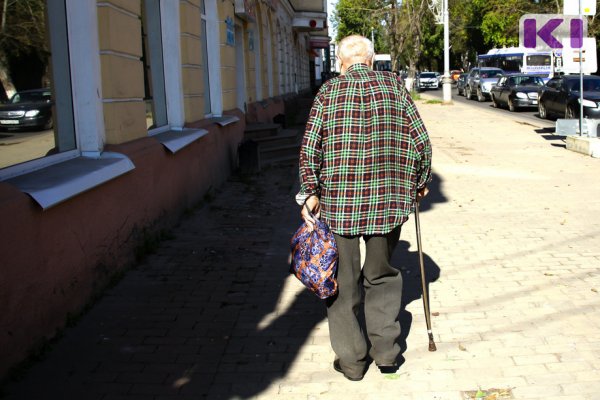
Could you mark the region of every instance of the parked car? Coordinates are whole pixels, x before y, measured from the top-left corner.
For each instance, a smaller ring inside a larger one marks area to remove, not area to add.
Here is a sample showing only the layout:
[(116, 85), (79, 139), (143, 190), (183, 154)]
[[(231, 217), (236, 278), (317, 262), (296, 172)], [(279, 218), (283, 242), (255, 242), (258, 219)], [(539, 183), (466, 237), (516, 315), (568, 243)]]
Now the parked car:
[(503, 70), (499, 68), (485, 67), (475, 67), (470, 70), (467, 79), (465, 90), (465, 95), (467, 99), (472, 99), (476, 95), (477, 100), (481, 102), (490, 99), (490, 91), (492, 87), (497, 81), (500, 76), (504, 74)]
[[(552, 115), (563, 116), (567, 119), (579, 118), (580, 108), (580, 75), (563, 75), (551, 79), (539, 90), (539, 102), (538, 106), (539, 116), (544, 119), (548, 118)], [(583, 115), (585, 118), (600, 119), (600, 76), (587, 75), (583, 77)]]
[(439, 73), (433, 72), (421, 72), (418, 77), (418, 89), (439, 89), (440, 85), (440, 77)]
[(5, 129), (51, 129), (53, 125), (52, 110), (53, 103), (50, 89), (38, 89), (21, 91), (14, 94), (7, 103), (0, 104), (0, 128)]
[(456, 83), (462, 72), (459, 70), (452, 70), (448, 73), (450, 74), (450, 78), (452, 79), (453, 83)]
[(461, 73), (458, 78), (456, 82), (457, 94), (460, 95), (464, 96), (465, 94), (465, 88), (468, 75), (468, 73)]
[(538, 108), (538, 91), (545, 84), (541, 77), (523, 74), (512, 74), (500, 77), (497, 82), (492, 88), (490, 92), (490, 96), (494, 107), (506, 107), (511, 111), (515, 111), (519, 108), (532, 107)]

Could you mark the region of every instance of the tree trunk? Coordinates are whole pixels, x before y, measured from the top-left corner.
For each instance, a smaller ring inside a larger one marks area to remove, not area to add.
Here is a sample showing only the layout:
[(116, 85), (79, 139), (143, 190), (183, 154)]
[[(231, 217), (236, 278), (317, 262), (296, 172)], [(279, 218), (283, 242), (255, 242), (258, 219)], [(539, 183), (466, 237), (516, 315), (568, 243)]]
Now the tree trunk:
[(17, 91), (10, 77), (9, 72), (1, 58), (0, 59), (0, 100), (5, 101), (9, 99)]

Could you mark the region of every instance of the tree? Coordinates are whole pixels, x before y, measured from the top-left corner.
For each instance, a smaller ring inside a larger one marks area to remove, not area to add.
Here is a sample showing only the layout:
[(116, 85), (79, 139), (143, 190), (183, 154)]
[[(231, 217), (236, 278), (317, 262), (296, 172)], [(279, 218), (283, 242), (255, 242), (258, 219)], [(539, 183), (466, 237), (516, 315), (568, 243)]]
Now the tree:
[(392, 69), (397, 70), (404, 69), (403, 66), (408, 65), (408, 74), (409, 78), (413, 79), (416, 73), (418, 62), (421, 56), (423, 39), (423, 23), (427, 21), (427, 16), (429, 12), (427, 0), (405, 0), (399, 3), (394, 0), (390, 4), (391, 11), (388, 18), (389, 24), (389, 34), (390, 50), (393, 60), (393, 64)]
[[(7, 92), (24, 87), (42, 87), (42, 78), (46, 72), (48, 62), (49, 52), (46, 37), (46, 0), (0, 0), (0, 85), (1, 83), (0, 98), (7, 98)], [(34, 68), (25, 68), (30, 66)]]
[(462, 0), (449, 0), (450, 43), (452, 44), (451, 53), (455, 60), (453, 64), (466, 71), (475, 62), (476, 54), (485, 51), (485, 46), (483, 36), (480, 28), (483, 16), (483, 12), (479, 3), (472, 1), (466, 2)]
[[(442, 59), (443, 45), (442, 25), (437, 25), (428, 9), (433, 0), (339, 0), (335, 8), (333, 21), (338, 30), (337, 40), (350, 34), (360, 34), (368, 37), (374, 32), (376, 51), (390, 53), (392, 57), (392, 69), (397, 70), (408, 68), (410, 78), (418, 68), (438, 69)], [(468, 70), (476, 63), (478, 54), (486, 53), (490, 48), (519, 46), (519, 25), (520, 17), (525, 14), (562, 14), (563, 0), (449, 0), (450, 36), (451, 49), (450, 56), (450, 65)], [(597, 17), (588, 17), (588, 36), (595, 36), (600, 47), (600, 24)]]
[[(466, 70), (476, 62), (476, 55), (487, 52), (490, 48), (507, 46), (519, 46), (519, 21), (521, 16), (525, 14), (549, 14), (562, 13), (563, 0), (540, 0), (536, 2), (529, 0), (450, 0), (449, 4), (450, 24), (450, 39), (452, 46), (452, 53), (460, 66)], [(594, 31), (594, 26), (590, 20), (589, 31), (591, 35)]]
[(339, 0), (334, 9), (332, 18), (332, 22), (337, 32), (336, 39), (338, 42), (345, 37), (354, 34), (362, 35), (368, 38), (373, 38), (376, 53), (383, 53), (387, 52), (387, 44), (384, 37), (383, 15), (385, 11), (384, 6), (384, 0)]
[(444, 29), (443, 25), (436, 22), (433, 13), (427, 13), (423, 16), (422, 27), (422, 43), (419, 64), (421, 70), (426, 69), (432, 71), (439, 71), (443, 70), (444, 45), (443, 40), (443, 35)]

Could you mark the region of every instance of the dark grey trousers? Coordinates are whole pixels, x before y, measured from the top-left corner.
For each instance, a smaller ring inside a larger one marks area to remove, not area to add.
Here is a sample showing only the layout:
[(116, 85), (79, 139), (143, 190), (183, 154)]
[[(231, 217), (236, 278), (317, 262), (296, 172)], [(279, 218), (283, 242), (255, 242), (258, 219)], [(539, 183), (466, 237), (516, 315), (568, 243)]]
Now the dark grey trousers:
[(402, 277), (399, 270), (390, 266), (390, 258), (399, 239), (401, 226), (385, 235), (363, 236), (366, 246), (365, 262), (361, 272), (359, 241), (361, 236), (348, 237), (334, 234), (339, 253), (338, 270), (338, 294), (327, 301), (327, 311), (331, 345), (344, 371), (351, 376), (361, 376), (364, 372), (367, 360), (368, 344), (358, 319), (362, 297), (361, 282), (365, 289), (364, 307), (367, 335), (371, 344), (370, 355), (377, 365), (391, 365), (395, 363), (400, 351), (400, 347), (397, 340), (400, 335), (400, 326), (398, 319), (401, 306), (402, 288)]

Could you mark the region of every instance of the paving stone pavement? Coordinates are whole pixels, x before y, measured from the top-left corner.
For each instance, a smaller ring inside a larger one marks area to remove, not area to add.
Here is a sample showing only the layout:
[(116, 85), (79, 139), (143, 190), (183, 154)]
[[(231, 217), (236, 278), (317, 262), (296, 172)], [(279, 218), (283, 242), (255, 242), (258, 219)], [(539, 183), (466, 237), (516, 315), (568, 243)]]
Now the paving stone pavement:
[(34, 366), (2, 389), (6, 400), (66, 399), (115, 400), (221, 399), (350, 400), (468, 399), (467, 391), (511, 391), (511, 399), (600, 400), (600, 187), (597, 179), (600, 160), (566, 150), (562, 139), (549, 133), (542, 120), (537, 124), (485, 110), (475, 112), (466, 105), (429, 104), (426, 96), (417, 105), (432, 137), (434, 153), (431, 193), (421, 206), (421, 229), (430, 294), (433, 329), (437, 352), (429, 352), (420, 288), (419, 269), (413, 218), (406, 223), (392, 262), (403, 271), (405, 308), (399, 317), (402, 325), (403, 364), (396, 374), (383, 375), (372, 365), (362, 382), (350, 382), (333, 370), (324, 304), (306, 291), (288, 272), (289, 239), (299, 224), (299, 209), (293, 201), (298, 173), (294, 164), (271, 167), (254, 176), (234, 176), (214, 193), (213, 198), (191, 212), (153, 254), (120, 281)]

